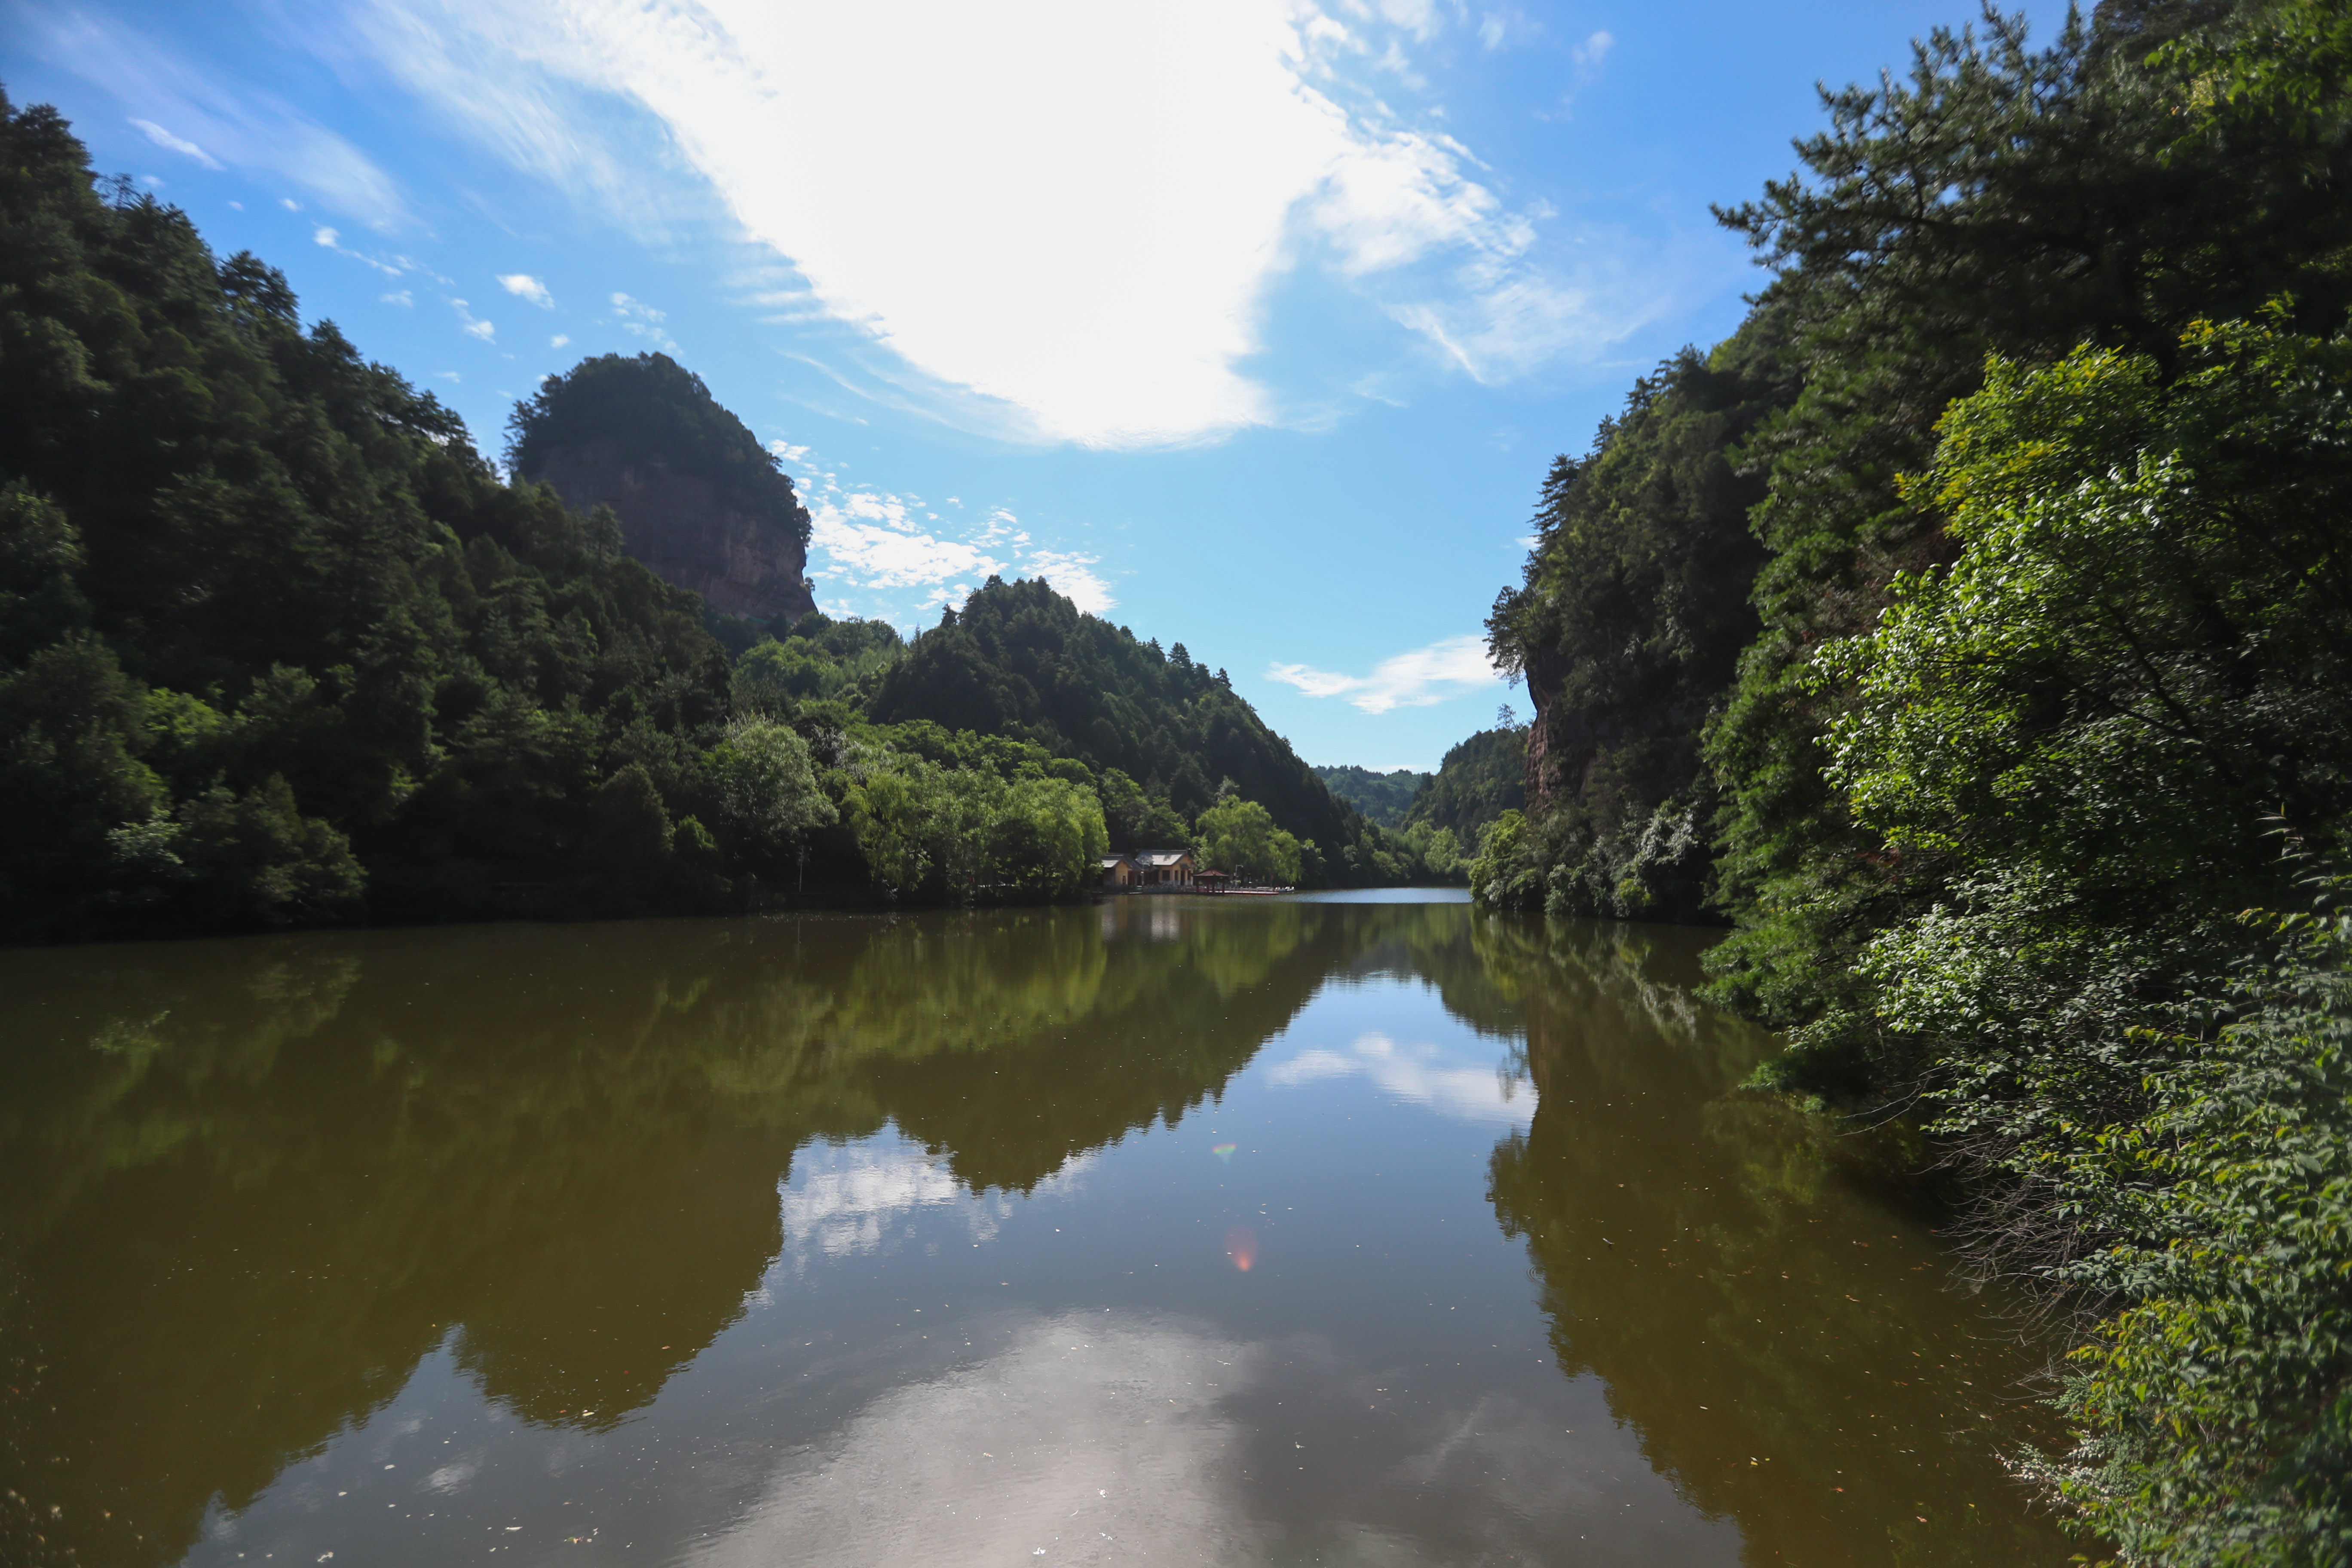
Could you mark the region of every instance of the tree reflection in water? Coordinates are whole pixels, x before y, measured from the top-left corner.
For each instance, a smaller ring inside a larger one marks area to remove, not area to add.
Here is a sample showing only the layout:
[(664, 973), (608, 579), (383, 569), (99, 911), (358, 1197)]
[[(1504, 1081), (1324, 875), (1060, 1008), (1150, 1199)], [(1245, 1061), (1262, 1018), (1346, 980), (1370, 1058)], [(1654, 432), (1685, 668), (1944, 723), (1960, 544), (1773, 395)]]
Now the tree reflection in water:
[[(1913, 1272), (1926, 1247), (1884, 1245), (1881, 1295), (1847, 1300), (1864, 1175), (1811, 1125), (1729, 1092), (1759, 1048), (1754, 1033), (1695, 1007), (1681, 983), (1696, 940), (1517, 921), (1443, 905), (1132, 900), (1082, 910), (391, 931), (0, 954), (1, 1300), (0, 1555), (12, 1562), (169, 1563), (191, 1548), (212, 1509), (245, 1510), (286, 1469), (368, 1420), (443, 1345), (486, 1397), (540, 1427), (604, 1433), (643, 1406), (740, 1317), (784, 1245), (778, 1194), (801, 1151), (896, 1129), (969, 1192), (1026, 1195), (1080, 1156), (1196, 1111), (1330, 982), (1417, 981), (1509, 1060), (1538, 1097), (1532, 1125), (1494, 1150), (1490, 1196), (1505, 1231), (1527, 1238), (1561, 1368), (1597, 1373), (1653, 1462), (1706, 1515), (1738, 1521), (1753, 1560), (1879, 1561), (1887, 1521), (1960, 1513), (1959, 1491), (1986, 1496), (1986, 1352), (1968, 1348), (1971, 1392), (1921, 1371), (1854, 1418), (1853, 1366), (1955, 1360), (1903, 1326), (1915, 1308), (1948, 1337), (1971, 1319), (1936, 1299), (1941, 1272)], [(1947, 1432), (1902, 1500), (1830, 1492), (1848, 1449), (1893, 1432)], [(1986, 1524), (1981, 1552), (1936, 1562), (2016, 1561), (2028, 1538)]]

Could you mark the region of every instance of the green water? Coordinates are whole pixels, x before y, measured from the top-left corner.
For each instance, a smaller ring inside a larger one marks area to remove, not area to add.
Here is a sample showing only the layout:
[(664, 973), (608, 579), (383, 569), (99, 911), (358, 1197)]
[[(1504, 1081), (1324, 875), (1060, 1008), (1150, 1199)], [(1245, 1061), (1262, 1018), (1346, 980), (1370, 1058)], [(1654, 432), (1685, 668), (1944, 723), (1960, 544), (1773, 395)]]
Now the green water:
[(2001, 1304), (1956, 1289), (1930, 1214), (1883, 1174), (1884, 1152), (1735, 1091), (1764, 1040), (1689, 999), (1703, 932), (1481, 917), (1464, 903), (1139, 899), (1056, 911), (402, 931), (0, 954), (0, 1559), (13, 1564), (613, 1561), (655, 1563), (2063, 1563), (2073, 1551), (2000, 1471), (1996, 1446), (2049, 1437), (2021, 1380), (2042, 1363)]

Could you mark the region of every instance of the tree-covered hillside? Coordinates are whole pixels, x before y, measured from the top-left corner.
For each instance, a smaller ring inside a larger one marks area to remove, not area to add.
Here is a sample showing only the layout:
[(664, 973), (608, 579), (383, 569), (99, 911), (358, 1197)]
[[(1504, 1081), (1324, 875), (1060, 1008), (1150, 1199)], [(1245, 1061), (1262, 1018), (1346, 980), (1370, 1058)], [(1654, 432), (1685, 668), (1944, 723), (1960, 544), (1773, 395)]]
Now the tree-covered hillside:
[(1359, 766), (1344, 765), (1317, 765), (1312, 770), (1334, 795), (1355, 805), (1367, 820), (1385, 828), (1401, 827), (1417, 793), (1433, 775), (1401, 768), (1383, 773)]
[(1450, 748), (1442, 760), (1440, 770), (1421, 787), (1408, 808), (1405, 824), (1451, 831), (1465, 846), (1475, 847), (1482, 831), (1506, 811), (1524, 805), (1528, 731), (1513, 726), (1481, 731)]
[(1687, 349), (1635, 384), (1622, 415), (1604, 421), (1585, 458), (1558, 458), (1544, 482), (1525, 583), (1499, 595), (1488, 624), (1498, 663), (1525, 675), (1537, 711), (1523, 750), (1525, 786), (1538, 808), (1509, 901), (1541, 904), (1560, 912), (1691, 920), (1706, 908), (1718, 786), (1702, 754), (1702, 737), (1759, 626), (1748, 594), (1764, 554), (1748, 526), (1748, 510), (1765, 493), (1763, 479), (1735, 462), (1738, 444), (1794, 395), (1795, 372), (1784, 364), (1775, 312), (1763, 309), (1734, 337), (1705, 358)]
[(102, 199), (79, 146), (52, 110), (0, 105), (0, 282), (9, 317), (0, 344), (0, 928), (15, 937), (303, 922), (367, 911), (390, 918), (487, 911), (523, 891), (599, 880), (625, 840), (660, 828), (640, 781), (678, 787), (728, 715), (728, 668), (692, 601), (620, 557), (611, 520), (572, 516), (546, 491), (504, 486), (436, 400), (362, 357), (329, 322), (304, 330), (282, 277), (248, 254), (215, 261), (183, 214), (119, 186)]
[(1914, 1109), (1982, 1197), (1969, 1227), (1987, 1268), (2076, 1295), (2089, 1331), (2056, 1400), (2077, 1436), (2070, 1453), (2013, 1458), (2136, 1564), (2317, 1564), (2352, 1557), (2352, 1109), (2342, 1057), (2352, 1012), (2344, 909), (2352, 767), (2352, 14), (2337, 0), (2112, 0), (2036, 47), (2011, 16), (1923, 42), (1909, 74), (1826, 96), (1830, 129), (1798, 144), (1804, 169), (1722, 218), (1753, 242), (1770, 279), (1732, 340), (1662, 366), (1581, 460), (1561, 458), (1545, 487), (1539, 544), (1489, 623), (1497, 657), (1527, 671), (1538, 703), (1525, 812), (1504, 816), (1470, 875), (1481, 900), (1556, 912), (1728, 917), (1737, 929), (1710, 956), (1718, 998), (1790, 1034), (1759, 1083), (1885, 1115)]
[[(572, 513), (548, 487), (502, 479), (446, 408), (356, 351), (329, 321), (305, 327), (283, 278), (252, 255), (214, 258), (184, 214), (94, 174), (58, 116), (0, 100), (0, 940), (44, 940), (389, 920), (743, 908), (782, 896), (882, 901), (1059, 898), (1092, 889), (1105, 847), (1191, 843), (1208, 807), (1265, 809), (1300, 840), (1301, 873), (1318, 881), (1401, 880), (1418, 862), (1341, 805), (1217, 678), (1115, 637), (1040, 585), (992, 586), (911, 655), (889, 626), (811, 616), (762, 627), (721, 616), (625, 557), (612, 512)], [(657, 456), (670, 440), (779, 505), (791, 489), (744, 428), (684, 369), (655, 357), (591, 362), (516, 414), (518, 468), (542, 442), (607, 438)]]
[(1233, 689), (1225, 673), (1194, 661), (1181, 642), (1166, 651), (1077, 608), (1042, 580), (1006, 584), (992, 578), (958, 611), (949, 610), (879, 681), (868, 709), (874, 721), (888, 724), (919, 720), (1036, 742), (1056, 755), (1074, 758), (1188, 821), (1233, 793), (1265, 806), (1279, 827), (1313, 845), (1304, 873), (1313, 881), (1390, 881), (1411, 874), (1412, 860), (1327, 786)]

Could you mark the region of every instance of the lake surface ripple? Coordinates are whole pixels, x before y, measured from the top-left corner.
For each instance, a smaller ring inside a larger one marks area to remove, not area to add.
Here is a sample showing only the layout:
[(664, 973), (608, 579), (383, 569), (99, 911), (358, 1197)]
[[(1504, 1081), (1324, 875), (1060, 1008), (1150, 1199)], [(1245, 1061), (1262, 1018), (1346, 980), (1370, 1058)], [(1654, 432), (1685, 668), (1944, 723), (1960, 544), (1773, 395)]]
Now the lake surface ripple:
[(0, 1552), (9, 1564), (440, 1564), (464, 1561), (740, 1564), (1225, 1563), (2062, 1564), (2073, 1551), (2002, 1474), (1995, 1447), (2048, 1439), (2012, 1310), (1956, 1287), (1932, 1217), (1886, 1176), (1887, 1151), (1735, 1089), (1768, 1042), (1691, 998), (1706, 932), (1481, 916), (1465, 903), (1133, 898), (1092, 908), (1008, 912), (422, 930), (0, 953)]

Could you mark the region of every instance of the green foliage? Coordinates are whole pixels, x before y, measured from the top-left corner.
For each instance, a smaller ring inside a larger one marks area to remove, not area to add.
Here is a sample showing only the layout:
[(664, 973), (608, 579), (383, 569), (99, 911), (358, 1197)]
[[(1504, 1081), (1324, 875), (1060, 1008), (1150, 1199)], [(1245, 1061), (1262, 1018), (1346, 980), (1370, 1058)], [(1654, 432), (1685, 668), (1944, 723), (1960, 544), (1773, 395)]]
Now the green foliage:
[[(1043, 581), (1004, 583), (992, 577), (958, 611), (950, 610), (881, 677), (868, 710), (874, 721), (887, 725), (919, 720), (1031, 742), (1084, 763), (1097, 778), (1123, 773), (1154, 805), (1139, 816), (1129, 810), (1121, 832), (1164, 832), (1163, 808), (1181, 822), (1215, 803), (1219, 779), (1268, 810), (1276, 825), (1301, 841), (1302, 876), (1343, 884), (1407, 880), (1419, 870), (1408, 847), (1383, 836), (1327, 786), (1231, 688), (1229, 679), (1193, 661), (1181, 643), (1167, 652), (1078, 609)], [(1310, 857), (1307, 842), (1325, 847)]]
[(2029, 1453), (2020, 1468), (2061, 1494), (2134, 1563), (2319, 1565), (2352, 1555), (2352, 928), (2338, 883), (2319, 913), (2269, 922), (2285, 947), (2278, 960), (2249, 966), (2219, 1005), (2237, 1014), (2209, 1038), (2153, 1033), (2129, 1044), (2142, 1063), (2147, 1109), (2131, 1123), (2105, 1126), (2055, 1118), (2021, 1147), (2014, 1160), (2093, 1234), (2112, 1239), (2053, 1270), (2060, 1281), (2123, 1303), (2077, 1352), (2058, 1403), (2078, 1430), (2078, 1447), (2060, 1458)]
[(174, 832), (164, 837), (150, 825), (137, 825), (109, 837), (121, 860), (144, 865), (149, 857), (175, 857), (213, 907), (197, 909), (198, 920), (211, 926), (316, 924), (345, 912), (362, 891), (364, 879), (343, 835), (320, 819), (301, 816), (283, 775), (274, 773), (263, 784), (237, 797), (218, 784), (181, 806)]
[(613, 453), (626, 463), (655, 463), (708, 480), (721, 500), (746, 512), (788, 519), (804, 548), (812, 522), (776, 458), (737, 417), (716, 401), (699, 377), (660, 353), (634, 355), (607, 354), (583, 360), (570, 372), (547, 377), (532, 398), (518, 405), (509, 421), (509, 465), (517, 475), (536, 478), (557, 453), (592, 447)]
[(1464, 853), (1462, 837), (1448, 827), (1433, 827), (1424, 821), (1403, 828), (1396, 836), (1419, 859), (1431, 876), (1444, 879), (1455, 879), (1465, 876), (1470, 858)]
[(1437, 773), (1428, 776), (1412, 799), (1402, 825), (1450, 831), (1461, 841), (1472, 841), (1504, 811), (1525, 807), (1527, 732), (1515, 727), (1481, 731), (1447, 750)]
[(2213, 144), (2251, 138), (2277, 149), (2308, 150), (2305, 156), (2278, 159), (2274, 173), (2326, 180), (2333, 172), (2326, 143), (2341, 138), (2352, 111), (2352, 14), (2328, 0), (2282, 0), (2270, 5), (2248, 7), (2220, 35), (2191, 33), (2168, 39), (2149, 58), (2150, 65), (2175, 74), (2186, 89), (2193, 131), (2188, 143), (2199, 153), (2217, 150)]
[(746, 719), (731, 726), (727, 739), (707, 755), (705, 762), (714, 782), (719, 816), (736, 841), (772, 857), (798, 843), (808, 831), (835, 822), (838, 812), (818, 786), (806, 742), (788, 726), (770, 721)]
[[(1535, 876), (1522, 897), (1565, 912), (1681, 920), (1705, 919), (1712, 860), (1709, 826), (1717, 789), (1700, 752), (1703, 729), (1721, 706), (1758, 620), (1748, 595), (1762, 556), (1747, 519), (1764, 489), (1758, 477), (1734, 468), (1735, 447), (1791, 396), (1791, 375), (1778, 363), (1777, 316), (1766, 310), (1706, 359), (1687, 350), (1637, 384), (1622, 416), (1605, 421), (1585, 459), (1556, 458), (1537, 516), (1538, 537), (1521, 585), (1499, 595), (1487, 625), (1497, 661), (1526, 675), (1538, 711), (1525, 740), (1494, 731), (1457, 786), (1443, 772), (1414, 814), (1472, 833), (1534, 786), (1537, 828), (1521, 841)], [(1505, 751), (1529, 760), (1507, 778)]]
[(1202, 813), (1195, 826), (1196, 851), (1205, 868), (1222, 869), (1246, 881), (1296, 885), (1301, 873), (1301, 844), (1293, 835), (1275, 826), (1272, 816), (1262, 805), (1234, 795), (1221, 801)]
[(883, 752), (866, 754), (829, 778), (842, 798), (841, 813), (877, 889), (893, 900), (970, 902), (983, 897), (1067, 897), (1092, 889), (1109, 841), (1100, 805), (1089, 790), (1067, 780), (1035, 775), (1007, 780), (988, 768), (944, 766), (919, 756)]
[(436, 401), (362, 358), (330, 323), (304, 330), (284, 279), (249, 255), (215, 261), (181, 213), (126, 193), (100, 201), (80, 147), (53, 110), (0, 106), (0, 292), (10, 323), (0, 338), (0, 799), (12, 828), (0, 844), (0, 934), (16, 940), (318, 921), (362, 914), (409, 918), (573, 908), (592, 877), (582, 857), (604, 825), (596, 791), (631, 766), (681, 811), (728, 710), (727, 670), (693, 600), (621, 559), (610, 520), (574, 518), (543, 490), (505, 487)]
[(1522, 812), (1508, 809), (1486, 828), (1480, 840), (1479, 852), (1466, 870), (1474, 900), (1493, 908), (1527, 910), (1542, 908), (1543, 873), (1528, 854), (1528, 824)]
[(1111, 850), (1123, 853), (1190, 847), (1192, 834), (1183, 820), (1165, 800), (1149, 794), (1124, 772), (1113, 767), (1104, 772), (1097, 791), (1105, 814)]
[(1335, 796), (1354, 805), (1368, 821), (1385, 828), (1401, 829), (1417, 794), (1433, 775), (1401, 768), (1383, 774), (1355, 765), (1314, 766), (1312, 770)]
[[(1880, 629), (1824, 649), (1814, 678), (1853, 694), (1831, 735), (1832, 773), (1860, 826), (1877, 836), (1881, 907), (1900, 911), (1862, 946), (1854, 1004), (1809, 1020), (1774, 1077), (1791, 1087), (1922, 1083), (1939, 1110), (1933, 1127), (2030, 1194), (1990, 1244), (1994, 1258), (2129, 1304), (2096, 1334), (2062, 1402), (2084, 1437), (2069, 1459), (2030, 1464), (2140, 1561), (2177, 1563), (2330, 1562), (2352, 1528), (2343, 1485), (2352, 1245), (2341, 1047), (2345, 951), (2339, 927), (2294, 927), (2286, 967), (2262, 966), (2258, 937), (2230, 911), (2285, 894), (2294, 868), (2264, 842), (2283, 827), (2308, 844), (2332, 844), (2352, 801), (2352, 343), (2292, 333), (2281, 310), (2263, 324), (2199, 325), (2184, 336), (2169, 379), (2151, 358), (2088, 347), (2039, 370), (1995, 360), (1982, 391), (1949, 410), (1935, 469), (1913, 486), (1944, 510), (1959, 554), (1948, 569), (1899, 577)], [(2224, 1001), (2231, 964), (2258, 965)], [(2207, 1036), (2196, 1022), (2234, 1011), (2239, 1018)]]
[(780, 637), (767, 635), (742, 650), (735, 659), (734, 694), (738, 708), (771, 713), (786, 711), (795, 701), (859, 700), (869, 694), (877, 679), (903, 658), (905, 644), (889, 624), (853, 617), (836, 622), (814, 612), (803, 616)]
[(2189, 83), (2147, 56), (2166, 40), (2231, 49), (2242, 43), (2235, 7), (2105, 6), (2092, 25), (2071, 19), (2048, 49), (2029, 48), (2021, 17), (1988, 16), (1982, 35), (1938, 32), (1918, 46), (1909, 78), (1825, 95), (1832, 129), (1799, 144), (1808, 174), (1768, 185), (1764, 199), (1723, 215), (1775, 272), (1758, 310), (1801, 358), (1802, 390), (1744, 444), (1738, 458), (1769, 478), (1754, 521), (1769, 555), (1755, 589), (1763, 625), (1707, 749), (1728, 795), (1722, 893), (1746, 928), (1718, 955), (1724, 996), (1783, 1026), (1862, 1005), (1845, 978), (1869, 933), (1897, 917), (1871, 842), (1827, 777), (1823, 738), (1850, 695), (1810, 668), (1823, 643), (1869, 630), (1898, 576), (1948, 562), (1954, 551), (1930, 494), (1899, 488), (1897, 476), (1924, 468), (1942, 409), (1981, 386), (1988, 354), (2046, 363), (2086, 342), (2147, 358), (2169, 374), (2192, 321), (2252, 318), (2268, 301), (2292, 295), (2297, 329), (2329, 331), (2352, 303), (2352, 207), (2341, 199), (2345, 139), (2315, 143), (2289, 121), (2258, 114), (2217, 135), (2197, 128)]
[[(1813, 1088), (1905, 1078), (1922, 1051), (1946, 1068), (2059, 1047), (2213, 976), (2237, 952), (2228, 912), (2279, 895), (2283, 869), (2263, 841), (2279, 821), (2318, 841), (2352, 808), (2352, 485), (2351, 346), (2243, 324), (2198, 327), (2181, 343), (2182, 374), (2168, 384), (2149, 358), (2086, 348), (2041, 371), (1994, 362), (1984, 392), (1952, 407), (1934, 474), (1914, 487), (1935, 493), (1961, 553), (1948, 570), (1899, 578), (1881, 629), (1827, 648), (1815, 675), (1853, 693), (1831, 736), (1832, 773), (1861, 826), (1881, 839), (1868, 863), (1882, 921), (1851, 973), (1890, 988), (1807, 1019), (1780, 1080)], [(2016, 1097), (2002, 1068), (1974, 1091), (1989, 1107)], [(1827, 942), (1792, 960), (1824, 963)]]

